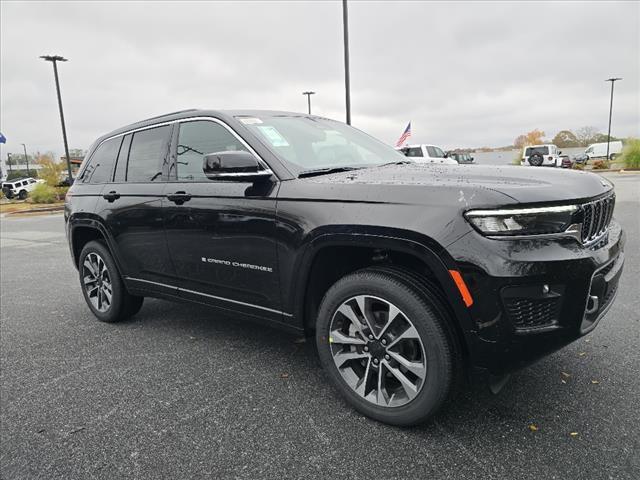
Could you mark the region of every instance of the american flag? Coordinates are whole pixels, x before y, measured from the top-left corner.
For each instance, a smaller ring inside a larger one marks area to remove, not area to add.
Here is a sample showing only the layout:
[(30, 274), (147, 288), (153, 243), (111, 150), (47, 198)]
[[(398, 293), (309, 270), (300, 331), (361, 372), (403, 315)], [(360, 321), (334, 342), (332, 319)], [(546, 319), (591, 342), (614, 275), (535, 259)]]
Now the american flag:
[(411, 122), (409, 122), (405, 130), (396, 143), (395, 147), (401, 147), (408, 139), (411, 135)]

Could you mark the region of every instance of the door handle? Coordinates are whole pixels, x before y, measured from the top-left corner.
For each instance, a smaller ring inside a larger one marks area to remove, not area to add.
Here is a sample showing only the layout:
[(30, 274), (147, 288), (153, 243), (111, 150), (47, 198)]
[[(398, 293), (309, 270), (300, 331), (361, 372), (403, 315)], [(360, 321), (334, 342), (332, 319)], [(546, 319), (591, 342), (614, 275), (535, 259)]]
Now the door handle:
[(191, 194), (187, 193), (184, 191), (179, 191), (172, 194), (167, 195), (167, 199), (179, 205), (183, 204), (185, 202), (189, 201), (191, 198)]
[(111, 191), (103, 195), (103, 198), (110, 202), (110, 203), (120, 198), (120, 194), (119, 194), (115, 191)]

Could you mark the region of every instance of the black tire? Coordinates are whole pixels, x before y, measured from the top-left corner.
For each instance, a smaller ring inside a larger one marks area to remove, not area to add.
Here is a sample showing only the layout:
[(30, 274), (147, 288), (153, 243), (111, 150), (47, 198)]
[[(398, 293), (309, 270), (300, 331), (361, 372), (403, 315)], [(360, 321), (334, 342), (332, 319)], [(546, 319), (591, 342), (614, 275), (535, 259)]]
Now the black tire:
[(11, 191), (7, 191), (5, 194), (5, 195), (7, 199), (11, 199), (15, 196), (14, 195)]
[(615, 159), (616, 155), (617, 154), (611, 153), (609, 157), (609, 160), (612, 161)]
[(21, 200), (25, 200), (27, 198), (28, 194), (26, 190), (23, 190), (19, 192), (18, 197)]
[(535, 166), (541, 166), (543, 163), (543, 159), (542, 155), (536, 153), (536, 154), (531, 155), (528, 160), (530, 165)]
[[(331, 381), (352, 406), (361, 413), (373, 419), (392, 425), (407, 426), (422, 423), (434, 415), (453, 391), (456, 377), (457, 366), (461, 363), (458, 350), (447, 331), (447, 315), (438, 296), (430, 291), (427, 283), (415, 283), (391, 271), (373, 268), (359, 271), (342, 278), (329, 289), (321, 303), (316, 324), (316, 342), (321, 362)], [(399, 406), (383, 406), (366, 399), (347, 383), (334, 362), (334, 353), (330, 341), (330, 327), (338, 309), (350, 299), (361, 295), (379, 298), (398, 307), (416, 330), (422, 344), (426, 371), (421, 387), (413, 399)]]
[[(111, 323), (124, 320), (136, 314), (142, 307), (144, 297), (136, 296), (129, 294), (125, 287), (109, 249), (101, 241), (92, 241), (87, 243), (80, 254), (78, 266), (80, 283), (85, 301), (96, 318), (101, 321)], [(107, 271), (106, 276), (99, 275), (102, 279), (108, 278), (111, 289), (111, 300), (106, 307), (103, 302), (97, 306), (89, 292), (95, 284), (91, 283), (89, 287), (85, 287), (88, 270), (85, 266), (88, 256), (90, 264), (92, 259), (97, 258), (103, 260), (103, 268)]]

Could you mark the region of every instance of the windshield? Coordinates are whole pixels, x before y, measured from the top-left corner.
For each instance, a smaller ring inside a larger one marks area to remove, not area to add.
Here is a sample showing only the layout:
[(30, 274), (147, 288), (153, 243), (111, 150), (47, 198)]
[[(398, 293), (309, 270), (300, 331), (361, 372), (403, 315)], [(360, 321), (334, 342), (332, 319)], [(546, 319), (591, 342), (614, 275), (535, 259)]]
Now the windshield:
[(295, 116), (266, 116), (262, 117), (239, 117), (237, 118), (299, 172), (310, 170), (350, 167), (367, 167), (406, 160), (404, 156), (391, 147), (356, 129), (337, 121), (317, 117)]

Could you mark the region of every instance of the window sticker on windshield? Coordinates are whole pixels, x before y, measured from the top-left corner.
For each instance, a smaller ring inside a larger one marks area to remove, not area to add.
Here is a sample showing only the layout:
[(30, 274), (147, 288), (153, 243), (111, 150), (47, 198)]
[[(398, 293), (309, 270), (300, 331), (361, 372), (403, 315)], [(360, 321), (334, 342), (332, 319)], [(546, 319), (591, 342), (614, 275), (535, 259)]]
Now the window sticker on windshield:
[(253, 117), (239, 117), (239, 119), (243, 124), (250, 125), (255, 124), (259, 124), (263, 123), (261, 119)]
[(275, 127), (271, 126), (258, 126), (258, 128), (261, 132), (270, 142), (274, 147), (286, 147), (290, 145), (286, 140)]

